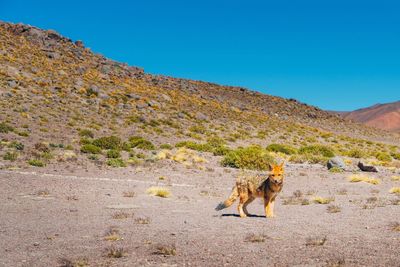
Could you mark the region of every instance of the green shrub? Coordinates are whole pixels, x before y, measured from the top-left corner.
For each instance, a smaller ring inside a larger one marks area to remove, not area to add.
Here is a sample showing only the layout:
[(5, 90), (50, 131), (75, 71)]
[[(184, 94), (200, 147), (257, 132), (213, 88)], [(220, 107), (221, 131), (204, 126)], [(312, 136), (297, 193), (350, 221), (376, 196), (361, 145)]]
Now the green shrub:
[(88, 154), (88, 159), (93, 160), (98, 160), (99, 158), (100, 157), (96, 154), (90, 154), (89, 156)]
[(107, 137), (102, 137), (94, 140), (92, 143), (94, 145), (103, 149), (120, 149), (122, 145), (122, 142), (120, 138), (115, 136), (105, 136)]
[(354, 158), (361, 158), (365, 157), (365, 153), (360, 150), (356, 149), (352, 149), (348, 151), (345, 154), (346, 156)]
[(36, 159), (32, 159), (28, 161), (28, 164), (32, 166), (40, 167), (44, 167), (45, 165), (45, 163), (40, 160)]
[(225, 145), (226, 143), (224, 139), (216, 136), (212, 137), (211, 137), (207, 139), (207, 144), (208, 144), (213, 147), (219, 147)]
[(113, 158), (108, 160), (107, 161), (107, 165), (113, 167), (126, 167), (126, 163), (120, 158)]
[(111, 149), (113, 150), (108, 150), (107, 153), (107, 158), (120, 158), (121, 156), (120, 151), (118, 150)]
[(164, 144), (160, 145), (160, 148), (163, 149), (172, 149), (173, 148), (172, 145), (168, 144)]
[(20, 150), (20, 151), (24, 150), (24, 144), (21, 143), (16, 141), (14, 141), (10, 143), (9, 147), (15, 148), (16, 150)]
[(266, 147), (266, 149), (267, 151), (278, 152), (289, 155), (295, 154), (296, 153), (296, 149), (288, 145), (276, 144), (271, 144)]
[(381, 161), (388, 162), (392, 161), (392, 159), (391, 157), (388, 153), (384, 152), (379, 152), (375, 154), (376, 159), (377, 159)]
[(29, 136), (29, 132), (25, 131), (17, 131), (17, 134), (20, 136), (24, 137), (28, 137)]
[(5, 122), (1, 122), (0, 125), (0, 133), (6, 133), (14, 131), (14, 128), (6, 123)]
[(329, 157), (334, 157), (335, 155), (334, 153), (329, 147), (321, 145), (312, 145), (308, 146), (305, 146), (300, 148), (298, 152), (300, 154), (307, 154), (326, 157), (331, 158)]
[(213, 147), (207, 143), (203, 144), (201, 144), (191, 141), (181, 141), (183, 142), (179, 142), (174, 146), (178, 148), (182, 147), (186, 147), (186, 148), (198, 151), (205, 152), (211, 152), (213, 151)]
[(214, 148), (213, 151), (213, 155), (216, 156), (223, 156), (229, 153), (231, 150), (230, 148), (224, 145), (220, 145), (220, 146)]
[(81, 138), (79, 143), (82, 145), (91, 144), (92, 144), (93, 140), (92, 142), (92, 139), (85, 138)]
[(392, 154), (391, 152), (391, 155), (394, 159), (399, 160), (400, 160), (400, 153), (393, 152)]
[(96, 154), (100, 154), (102, 150), (101, 149), (100, 147), (90, 144), (86, 144), (81, 147), (81, 152), (84, 153)]
[(200, 134), (204, 134), (206, 132), (206, 128), (202, 125), (193, 125), (195, 126), (191, 126), (189, 129), (189, 131)]
[(289, 161), (293, 163), (306, 163), (315, 164), (319, 163), (325, 165), (327, 162), (329, 158), (320, 155), (304, 154), (293, 154), (289, 159)]
[(16, 161), (18, 157), (18, 153), (14, 152), (9, 152), (9, 151), (4, 154), (6, 155), (3, 155), (3, 159), (6, 160), (12, 161)]
[(249, 146), (249, 147), (232, 150), (225, 155), (221, 163), (224, 166), (236, 168), (250, 169), (257, 170), (265, 170), (269, 169), (269, 165), (275, 162), (274, 158), (265, 150), (258, 146)]
[(137, 148), (147, 150), (154, 150), (155, 148), (155, 146), (151, 142), (147, 140), (142, 137), (138, 136), (133, 136), (129, 138), (129, 142), (132, 148)]
[(34, 147), (37, 151), (44, 152), (49, 152), (50, 150), (48, 146), (46, 144), (42, 143), (36, 143), (34, 146)]
[(79, 131), (79, 135), (83, 137), (93, 138), (94, 136), (93, 132), (91, 130), (85, 129), (83, 129)]

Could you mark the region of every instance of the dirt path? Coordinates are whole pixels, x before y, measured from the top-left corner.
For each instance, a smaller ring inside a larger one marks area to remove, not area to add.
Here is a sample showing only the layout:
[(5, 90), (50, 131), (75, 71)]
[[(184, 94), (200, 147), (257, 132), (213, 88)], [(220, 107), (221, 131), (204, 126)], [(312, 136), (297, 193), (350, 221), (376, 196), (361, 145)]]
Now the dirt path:
[[(391, 173), (384, 172), (375, 176), (383, 181), (378, 186), (362, 183), (350, 183), (345, 179), (350, 173), (330, 174), (322, 167), (288, 165), (284, 189), (276, 206), (276, 219), (265, 219), (260, 201), (256, 201), (248, 208), (255, 216), (243, 219), (237, 217), (235, 206), (218, 213), (214, 209), (215, 205), (228, 195), (236, 172), (215, 166), (207, 171), (165, 165), (150, 168), (110, 170), (78, 170), (66, 174), (62, 168), (56, 169), (13, 171), (0, 170), (0, 250), (0, 266), (57, 266), (62, 258), (75, 262), (86, 261), (92, 266), (239, 266), (400, 266), (399, 252), (400, 232), (391, 230), (391, 223), (400, 222), (400, 205), (394, 205), (399, 198), (387, 192), (396, 182), (390, 181)], [(328, 213), (327, 205), (317, 204), (301, 205), (316, 196), (335, 199), (332, 203), (341, 210), (336, 213)], [(171, 191), (172, 197), (162, 198), (148, 195), (145, 190), (152, 185), (164, 186)], [(111, 246), (123, 249), (123, 258), (110, 258), (105, 255)], [(112, 239), (122, 238), (116, 241), (104, 240), (111, 226), (119, 232)], [(297, 197), (289, 198), (297, 190)], [(134, 197), (128, 197), (133, 191)]]

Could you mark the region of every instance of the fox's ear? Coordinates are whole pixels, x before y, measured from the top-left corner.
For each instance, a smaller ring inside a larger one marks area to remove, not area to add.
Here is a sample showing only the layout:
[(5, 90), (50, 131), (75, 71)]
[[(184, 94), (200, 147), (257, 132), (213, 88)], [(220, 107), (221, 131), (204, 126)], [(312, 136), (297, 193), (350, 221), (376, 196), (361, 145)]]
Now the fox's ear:
[(268, 171), (272, 171), (273, 170), (273, 166), (270, 164), (268, 164)]

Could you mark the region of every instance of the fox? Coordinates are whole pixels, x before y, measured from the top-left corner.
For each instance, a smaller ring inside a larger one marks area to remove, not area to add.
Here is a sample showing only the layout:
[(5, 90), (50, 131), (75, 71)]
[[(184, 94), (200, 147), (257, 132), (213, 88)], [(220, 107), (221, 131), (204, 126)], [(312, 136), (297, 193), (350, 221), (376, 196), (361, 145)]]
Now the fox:
[(257, 198), (264, 198), (264, 206), (266, 218), (271, 218), (275, 217), (274, 212), (274, 205), (276, 197), (283, 187), (284, 175), (284, 164), (283, 162), (279, 165), (274, 164), (269, 166), (269, 172), (268, 176), (260, 175), (239, 175), (228, 199), (223, 202), (219, 203), (215, 210), (219, 211), (229, 207), (239, 198), (238, 212), (241, 218), (244, 218), (250, 215), (247, 209), (248, 205)]

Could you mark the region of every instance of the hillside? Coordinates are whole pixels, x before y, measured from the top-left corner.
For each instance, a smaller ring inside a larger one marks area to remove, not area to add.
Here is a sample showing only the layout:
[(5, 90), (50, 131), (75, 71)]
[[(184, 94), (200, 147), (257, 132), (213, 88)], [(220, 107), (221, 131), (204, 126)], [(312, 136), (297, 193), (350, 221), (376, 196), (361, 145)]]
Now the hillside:
[[(0, 203), (0, 266), (130, 266), (399, 266), (400, 148), (399, 135), (351, 122), (339, 116), (296, 101), (254, 92), (243, 88), (149, 74), (142, 69), (113, 61), (92, 52), (79, 41), (74, 42), (54, 32), (20, 24), (0, 23)], [(214, 208), (229, 196), (237, 178), (244, 175), (277, 179), (268, 175), (269, 166), (280, 162), (284, 169), (283, 188), (271, 205), (277, 218), (267, 218), (264, 201), (260, 198), (249, 205), (247, 218), (239, 218), (237, 203), (219, 212)], [(361, 173), (356, 166), (359, 161), (378, 167), (379, 173)], [(335, 156), (339, 166), (327, 170), (327, 161)]]
[(351, 112), (347, 112), (343, 114), (344, 118), (353, 120), (353, 121), (362, 123), (372, 127), (394, 132), (400, 132), (400, 101), (395, 102), (383, 104), (379, 104), (366, 108), (356, 110)]
[[(349, 122), (341, 117), (297, 101), (263, 94), (238, 87), (224, 86), (210, 83), (149, 74), (145, 73), (143, 69), (116, 62), (94, 53), (84, 46), (82, 41), (72, 41), (51, 30), (42, 30), (28, 25), (18, 24), (0, 23), (0, 121), (2, 125), (3, 146), (12, 146), (11, 142), (21, 142), (26, 148), (18, 157), (20, 164), (38, 157), (36, 145), (40, 147), (43, 142), (57, 152), (61, 148), (80, 152), (82, 145), (91, 144), (93, 139), (112, 135), (117, 137), (119, 142), (135, 136), (152, 143), (150, 148), (169, 147), (183, 141), (204, 143), (211, 138), (216, 138), (228, 148), (254, 144), (265, 146), (271, 143), (282, 143), (298, 148), (305, 145), (320, 144), (331, 145), (333, 149), (343, 154), (354, 146), (364, 143), (363, 149), (372, 153), (382, 149), (388, 153), (397, 149), (389, 144), (399, 144), (399, 136)], [(388, 145), (380, 144), (374, 142), (383, 142)]]

